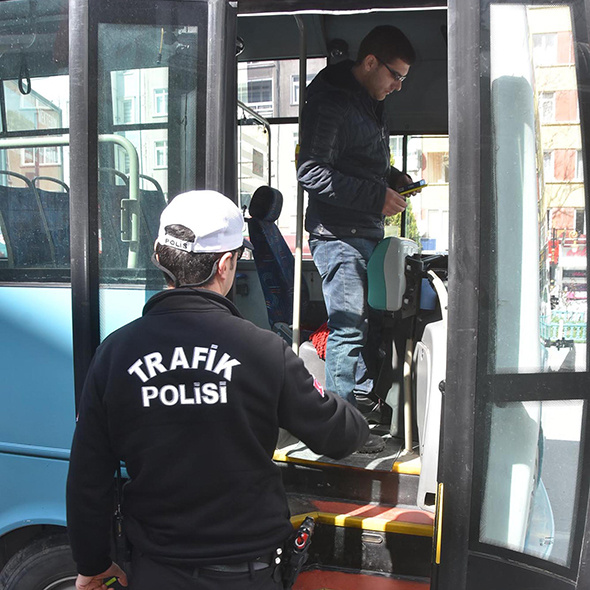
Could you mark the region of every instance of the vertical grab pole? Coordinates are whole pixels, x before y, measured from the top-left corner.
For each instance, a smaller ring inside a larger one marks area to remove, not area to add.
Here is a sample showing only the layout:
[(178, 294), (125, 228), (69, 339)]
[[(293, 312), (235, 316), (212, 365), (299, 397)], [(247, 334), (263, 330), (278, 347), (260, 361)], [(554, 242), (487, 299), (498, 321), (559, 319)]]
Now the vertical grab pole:
[[(303, 204), (304, 198), (302, 186), (298, 182), (297, 189), (296, 230), (294, 261), (293, 326), (293, 334), (292, 347), (295, 353), (299, 355), (301, 311), (302, 260), (303, 228)], [(299, 136), (300, 138), (301, 120), (301, 115), (305, 100), (306, 73), (307, 67), (307, 40), (305, 26), (300, 16), (295, 16), (300, 35), (299, 78)]]

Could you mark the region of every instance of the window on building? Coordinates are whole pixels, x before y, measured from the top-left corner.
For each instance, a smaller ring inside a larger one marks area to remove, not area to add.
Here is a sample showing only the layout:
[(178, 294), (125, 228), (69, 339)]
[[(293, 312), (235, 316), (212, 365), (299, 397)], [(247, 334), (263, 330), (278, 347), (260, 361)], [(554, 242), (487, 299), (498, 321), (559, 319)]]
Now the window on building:
[(155, 168), (166, 168), (168, 165), (167, 158), (168, 154), (167, 149), (167, 141), (155, 141)]
[[(300, 85), (299, 74), (295, 74), (291, 76), (291, 82), (290, 105), (299, 105), (300, 89)], [(306, 87), (312, 81), (316, 74), (317, 73), (311, 73), (306, 75)]]
[(157, 116), (166, 116), (168, 113), (168, 88), (159, 88), (154, 90), (154, 114)]
[(543, 151), (543, 163), (544, 181), (551, 181), (555, 179), (554, 153), (553, 151)]
[(541, 92), (538, 97), (539, 107), (539, 114), (541, 123), (549, 123), (555, 121), (555, 92)]
[(557, 58), (558, 54), (557, 47), (557, 33), (542, 33), (533, 35), (533, 57), (537, 65), (553, 65), (557, 63)]
[(39, 149), (39, 165), (56, 165), (60, 164), (60, 149), (56, 146), (46, 146)]
[(449, 171), (448, 154), (447, 152), (430, 152), (426, 154), (426, 159), (427, 165), (424, 171), (424, 178), (431, 184), (441, 184), (448, 183), (448, 175)]
[(575, 165), (574, 180), (578, 181), (583, 182), (584, 178), (583, 159), (583, 154), (582, 150), (577, 150), (576, 157)]
[(58, 165), (61, 164), (60, 149), (56, 146), (46, 146), (38, 148), (23, 148), (21, 151), (21, 166), (31, 166), (36, 164), (44, 166)]
[(135, 101), (134, 97), (132, 97), (123, 99), (123, 124), (131, 123), (135, 123), (135, 113), (134, 111)]
[(266, 114), (272, 114), (273, 106), (273, 88), (272, 79), (261, 79), (257, 80), (249, 80), (245, 83), (238, 84), (238, 100), (257, 111)]
[(393, 166), (399, 169), (403, 166), (403, 136), (390, 136), (389, 140), (390, 150), (390, 156), (391, 162)]
[(23, 148), (21, 151), (21, 165), (26, 166), (34, 165), (35, 161), (35, 148)]
[(586, 231), (585, 226), (586, 228), (585, 217), (585, 209), (574, 209), (574, 228), (578, 235), (586, 235)]

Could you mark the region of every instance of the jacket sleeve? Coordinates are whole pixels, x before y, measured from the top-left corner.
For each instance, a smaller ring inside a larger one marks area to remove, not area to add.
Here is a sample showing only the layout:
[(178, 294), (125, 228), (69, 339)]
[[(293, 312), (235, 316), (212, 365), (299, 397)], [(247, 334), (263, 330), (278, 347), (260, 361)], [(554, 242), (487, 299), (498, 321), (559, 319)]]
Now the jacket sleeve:
[(365, 179), (345, 174), (337, 168), (337, 163), (347, 141), (343, 123), (347, 115), (347, 101), (336, 92), (315, 97), (306, 103), (302, 116), (301, 136), (297, 178), (301, 185), (312, 197), (336, 206), (381, 214), (385, 199), (386, 185), (375, 180)]
[(104, 572), (112, 563), (110, 554), (112, 525), (114, 508), (114, 475), (118, 462), (111, 449), (109, 441), (106, 413), (99, 395), (93, 374), (94, 360), (83, 390), (71, 453), (66, 495), (68, 530), (73, 556), (80, 574), (91, 576)]
[(337, 459), (343, 458), (359, 449), (367, 440), (369, 433), (368, 424), (360, 412), (349, 403), (332, 392), (316, 389), (314, 379), (302, 362), (284, 342), (284, 383), (279, 402), (279, 424), (302, 441), (315, 453)]
[(408, 183), (407, 178), (410, 178), (411, 183), (411, 178), (408, 174), (401, 171), (391, 166), (388, 177), (388, 184), (391, 188), (395, 190)]

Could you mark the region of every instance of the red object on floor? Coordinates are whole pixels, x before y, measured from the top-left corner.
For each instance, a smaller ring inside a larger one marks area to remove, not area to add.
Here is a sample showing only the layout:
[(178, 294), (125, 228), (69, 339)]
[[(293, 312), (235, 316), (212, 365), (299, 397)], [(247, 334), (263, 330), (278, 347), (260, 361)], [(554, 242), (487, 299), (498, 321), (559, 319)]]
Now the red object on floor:
[(329, 571), (312, 570), (300, 573), (292, 590), (429, 590), (430, 586), (429, 582), (423, 582), (400, 580), (371, 575)]

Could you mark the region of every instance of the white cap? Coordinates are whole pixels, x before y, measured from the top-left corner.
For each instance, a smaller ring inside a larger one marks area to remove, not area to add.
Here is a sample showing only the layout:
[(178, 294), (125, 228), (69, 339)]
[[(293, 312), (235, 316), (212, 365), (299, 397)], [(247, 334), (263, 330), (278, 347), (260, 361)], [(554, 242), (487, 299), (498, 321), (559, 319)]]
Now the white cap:
[[(159, 231), (157, 242), (163, 245), (189, 252), (208, 253), (217, 253), (231, 251), (245, 245), (243, 236), (244, 222), (242, 211), (228, 198), (216, 191), (208, 190), (194, 190), (177, 195), (166, 207), (161, 214)], [(166, 233), (166, 226), (179, 224), (189, 229), (195, 234), (195, 239), (191, 241), (176, 238)]]

